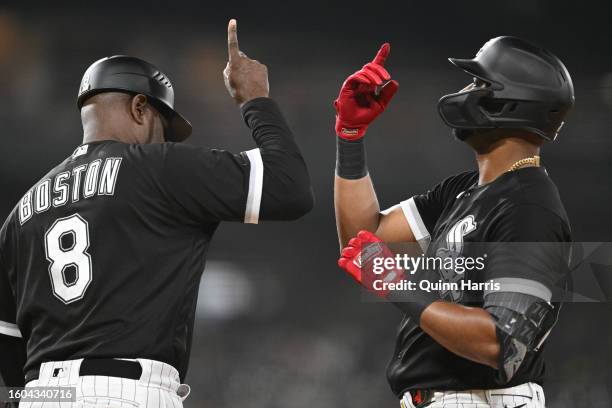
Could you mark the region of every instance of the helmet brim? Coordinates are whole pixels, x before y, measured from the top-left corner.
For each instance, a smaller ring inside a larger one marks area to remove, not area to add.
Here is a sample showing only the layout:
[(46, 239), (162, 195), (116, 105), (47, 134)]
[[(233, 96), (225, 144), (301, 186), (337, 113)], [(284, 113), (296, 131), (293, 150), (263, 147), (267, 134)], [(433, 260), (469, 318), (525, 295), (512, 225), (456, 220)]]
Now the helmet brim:
[(483, 68), (476, 60), (470, 59), (448, 58), (451, 63), (464, 71), (470, 75), (477, 77), (484, 80), (489, 80), (486, 77), (487, 73)]
[(190, 136), (192, 132), (192, 124), (184, 117), (182, 115), (159, 100), (153, 99), (153, 104), (155, 107), (166, 120), (168, 125), (165, 131), (165, 137), (166, 141), (175, 142), (182, 142)]

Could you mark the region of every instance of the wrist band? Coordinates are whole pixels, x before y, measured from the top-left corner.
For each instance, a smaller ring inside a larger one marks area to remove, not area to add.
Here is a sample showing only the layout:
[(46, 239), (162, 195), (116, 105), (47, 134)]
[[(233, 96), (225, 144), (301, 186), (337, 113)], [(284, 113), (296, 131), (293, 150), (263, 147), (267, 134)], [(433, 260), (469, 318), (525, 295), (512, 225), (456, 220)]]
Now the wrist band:
[(430, 304), (436, 301), (441, 300), (436, 291), (427, 292), (423, 290), (416, 290), (412, 291), (391, 291), (388, 295), (386, 299), (413, 318), (418, 325), (420, 325), (420, 319), (423, 312)]
[(362, 138), (353, 141), (349, 141), (339, 137), (337, 139), (337, 150), (336, 175), (342, 178), (356, 180), (364, 177), (368, 174), (366, 156), (364, 139)]

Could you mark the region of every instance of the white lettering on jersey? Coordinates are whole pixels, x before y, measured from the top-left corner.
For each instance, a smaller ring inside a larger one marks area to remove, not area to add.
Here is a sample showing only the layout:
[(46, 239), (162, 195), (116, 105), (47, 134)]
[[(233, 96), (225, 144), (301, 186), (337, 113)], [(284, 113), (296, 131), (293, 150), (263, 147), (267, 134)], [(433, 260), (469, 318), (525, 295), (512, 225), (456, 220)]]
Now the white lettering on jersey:
[[(462, 257), (464, 246), (464, 237), (477, 229), (477, 224), (473, 215), (468, 215), (457, 222), (451, 227), (446, 236), (446, 240), (447, 248), (441, 247), (436, 251), (436, 255), (441, 258), (458, 258)], [(464, 273), (458, 273), (453, 266), (442, 267), (439, 272), (443, 281), (454, 284), (449, 288), (457, 287), (464, 277)], [(455, 302), (462, 300), (464, 292), (458, 288), (456, 289), (441, 290), (440, 294), (443, 299)]]
[(81, 174), (87, 167), (87, 165), (81, 165), (76, 167), (72, 170), (73, 178), (72, 202), (77, 202), (79, 199), (80, 194)]
[(32, 202), (32, 189), (24, 195), (19, 204), (19, 216), (20, 224), (22, 225), (31, 218), (33, 213)]
[(113, 195), (118, 174), (122, 158), (109, 158), (105, 160), (100, 179), (100, 184), (98, 190), (98, 195)]
[(114, 195), (122, 158), (113, 157), (104, 159), (97, 159), (87, 164), (80, 165), (69, 171), (58, 173), (53, 180), (46, 179), (38, 183), (23, 196), (19, 203), (18, 215), (21, 226), (31, 218), (34, 213), (42, 213), (53, 207), (60, 207), (69, 203), (71, 196), (71, 202), (77, 202), (82, 198), (87, 199), (97, 195), (104, 196)]
[(50, 179), (46, 179), (41, 182), (36, 186), (35, 191), (35, 212), (38, 213), (44, 212), (50, 208)]
[(99, 168), (100, 170), (101, 160), (99, 159), (90, 163), (87, 169), (85, 177), (84, 190), (83, 194), (84, 198), (88, 198), (94, 195), (96, 191), (98, 184)]
[(53, 193), (58, 195), (53, 199), (53, 206), (56, 207), (64, 205), (68, 202), (69, 190), (68, 185), (64, 183), (70, 176), (70, 172), (66, 171), (58, 174), (55, 178), (54, 183)]
[(446, 238), (447, 244), (448, 249), (453, 252), (459, 255), (462, 254), (463, 249), (464, 237), (475, 230), (476, 230), (477, 225), (473, 215), (469, 215), (457, 222), (449, 231)]

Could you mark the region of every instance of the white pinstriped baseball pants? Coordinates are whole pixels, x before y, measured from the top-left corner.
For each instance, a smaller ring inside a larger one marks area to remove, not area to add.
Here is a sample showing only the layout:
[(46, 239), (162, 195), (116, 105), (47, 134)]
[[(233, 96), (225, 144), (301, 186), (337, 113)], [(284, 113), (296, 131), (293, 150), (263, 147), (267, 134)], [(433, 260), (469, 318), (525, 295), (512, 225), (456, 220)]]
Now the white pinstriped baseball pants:
[(102, 376), (79, 376), (79, 371), (82, 359), (43, 363), (40, 368), (39, 379), (28, 382), (25, 387), (76, 387), (76, 402), (68, 402), (47, 401), (43, 402), (21, 402), (18, 408), (92, 408), (97, 407), (120, 408), (183, 408), (182, 401), (189, 395), (189, 386), (180, 383), (178, 371), (171, 366), (158, 361), (143, 359), (125, 359), (139, 362), (142, 367), (142, 374), (139, 380)]
[[(526, 383), (518, 386), (502, 389), (480, 390), (454, 391), (434, 392), (432, 403), (426, 406), (428, 408), (537, 408), (545, 408), (545, 399), (543, 390), (540, 385), (533, 383)], [(414, 408), (410, 394), (406, 393), (401, 401), (401, 408)]]

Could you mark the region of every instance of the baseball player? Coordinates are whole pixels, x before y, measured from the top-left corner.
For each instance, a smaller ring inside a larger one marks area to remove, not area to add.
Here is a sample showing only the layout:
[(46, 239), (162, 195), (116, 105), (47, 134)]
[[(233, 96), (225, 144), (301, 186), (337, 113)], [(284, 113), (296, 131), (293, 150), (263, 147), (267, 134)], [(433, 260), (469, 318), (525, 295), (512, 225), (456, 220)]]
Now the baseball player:
[[(554, 140), (574, 102), (573, 86), (569, 73), (561, 61), (550, 52), (519, 38), (499, 37), (487, 42), (473, 59), (449, 59), (473, 78), (473, 82), (459, 92), (442, 97), (438, 105), (439, 113), (456, 138), (468, 145), (475, 153), (477, 169), (451, 176), (423, 194), (418, 194), (381, 213), (366, 163), (364, 138), (368, 125), (385, 110), (399, 86), (384, 67), (391, 46), (384, 44), (375, 59), (345, 81), (336, 102), (337, 164), (335, 182), (335, 204), (338, 234), (343, 251), (338, 264), (359, 282), (398, 306), (405, 314), (397, 335), (396, 348), (387, 370), (388, 381), (403, 407), (460, 408), (520, 408), (545, 407), (542, 385), (544, 376), (543, 345), (560, 311), (552, 296), (564, 287), (568, 270), (570, 231), (568, 219), (555, 185), (540, 162), (540, 149), (543, 143)], [(417, 281), (419, 290), (374, 286), (370, 269), (380, 255), (385, 259), (393, 254), (386, 243), (416, 242), (426, 258), (460, 260), (482, 256), (483, 267), (465, 271), (445, 266), (410, 274), (393, 264), (380, 277), (386, 283)], [(406, 177), (418, 177), (419, 169), (408, 169)], [(439, 290), (422, 289), (431, 284), (439, 285)], [(485, 252), (475, 243), (484, 243)]]
[[(84, 130), (83, 142), (73, 153), (36, 183), (21, 199), (2, 227), (0, 240), (0, 370), (7, 385), (76, 387), (76, 402), (71, 406), (103, 406), (180, 407), (189, 390), (182, 384), (187, 370), (199, 283), (210, 241), (221, 220), (255, 224), (263, 220), (293, 220), (309, 212), (314, 202), (308, 172), (296, 142), (277, 104), (270, 97), (266, 66), (247, 57), (238, 47), (236, 20), (230, 20), (228, 27), (229, 61), (224, 71), (226, 88), (239, 105), (257, 148), (237, 154), (226, 151), (179, 144), (191, 134), (191, 124), (174, 109), (174, 89), (168, 77), (154, 65), (137, 58), (122, 55), (104, 58), (91, 65), (85, 73), (77, 96)], [(42, 406), (59, 406), (57, 402), (47, 402)], [(28, 407), (33, 403), (22, 401), (20, 406)]]

